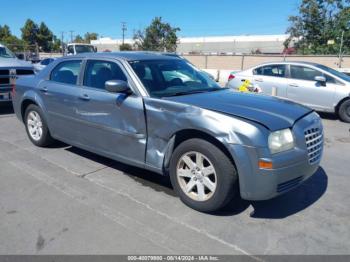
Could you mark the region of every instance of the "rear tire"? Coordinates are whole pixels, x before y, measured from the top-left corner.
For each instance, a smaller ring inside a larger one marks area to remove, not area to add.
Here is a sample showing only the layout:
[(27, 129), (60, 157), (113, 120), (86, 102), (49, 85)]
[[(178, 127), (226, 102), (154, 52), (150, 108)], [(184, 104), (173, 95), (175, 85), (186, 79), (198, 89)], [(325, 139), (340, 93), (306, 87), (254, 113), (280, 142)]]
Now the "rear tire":
[(46, 122), (41, 109), (37, 105), (31, 104), (26, 108), (24, 120), (27, 134), (32, 143), (37, 146), (41, 147), (45, 147), (53, 143), (54, 140), (53, 140), (51, 136)]
[(343, 101), (340, 106), (339, 109), (339, 113), (338, 111), (339, 118), (343, 121), (347, 123), (350, 123), (350, 99), (346, 99), (348, 100)]
[(237, 191), (237, 173), (235, 167), (229, 158), (216, 146), (202, 139), (190, 139), (181, 143), (173, 152), (170, 162), (170, 176), (172, 185), (175, 191), (183, 202), (190, 207), (201, 212), (211, 212), (219, 210), (229, 203)]

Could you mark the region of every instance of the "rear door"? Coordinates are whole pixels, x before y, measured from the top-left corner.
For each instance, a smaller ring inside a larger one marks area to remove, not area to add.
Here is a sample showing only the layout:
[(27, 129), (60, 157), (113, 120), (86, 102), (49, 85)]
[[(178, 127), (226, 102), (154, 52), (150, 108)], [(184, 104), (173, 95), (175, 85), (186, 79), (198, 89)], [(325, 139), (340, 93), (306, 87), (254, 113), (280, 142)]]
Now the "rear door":
[(265, 65), (257, 68), (253, 70), (253, 76), (252, 81), (255, 88), (261, 89), (262, 93), (269, 95), (274, 95), (282, 97), (286, 97), (287, 83), (287, 66), (284, 64), (273, 64), (269, 65)]
[(80, 97), (77, 108), (78, 117), (81, 124), (81, 138), (84, 145), (112, 157), (124, 160), (130, 160), (142, 164), (144, 163), (146, 144), (146, 127), (143, 102), (143, 98), (135, 93), (128, 95), (121, 93), (111, 93), (105, 90), (105, 82), (111, 80), (120, 80), (127, 81), (132, 89), (133, 84), (122, 64), (114, 60), (87, 60), (85, 66), (83, 84)]
[[(290, 77), (288, 81), (288, 98), (292, 100), (308, 106), (316, 110), (325, 111), (331, 111), (335, 109), (333, 108), (334, 102), (334, 98), (337, 81), (332, 77), (312, 67), (292, 64), (290, 67)], [(315, 81), (315, 76), (322, 76), (326, 77), (327, 81), (325, 86), (322, 86), (320, 82)]]
[(72, 141), (75, 143), (79, 141), (79, 124), (76, 120), (76, 111), (80, 93), (80, 88), (77, 84), (82, 62), (80, 59), (70, 60), (61, 62), (52, 70), (48, 80), (41, 82), (38, 87), (41, 95), (42, 95), (48, 115), (48, 123), (53, 136), (68, 142)]

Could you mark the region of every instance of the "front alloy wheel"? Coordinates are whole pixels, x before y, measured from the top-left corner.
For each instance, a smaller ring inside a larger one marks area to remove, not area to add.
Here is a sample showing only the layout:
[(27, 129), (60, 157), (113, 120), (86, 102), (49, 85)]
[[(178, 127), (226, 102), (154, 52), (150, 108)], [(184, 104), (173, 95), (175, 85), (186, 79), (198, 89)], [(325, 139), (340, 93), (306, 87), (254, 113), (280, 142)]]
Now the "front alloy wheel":
[(184, 141), (175, 148), (170, 160), (169, 171), (172, 185), (175, 191), (183, 202), (194, 209), (204, 212), (211, 212), (223, 208), (233, 197), (237, 191), (237, 173), (234, 165), (232, 161), (222, 150), (212, 143), (198, 138), (194, 138)]
[(183, 155), (178, 162), (177, 169), (177, 178), (180, 186), (183, 192), (189, 197), (194, 200), (199, 201), (204, 201), (208, 200), (212, 197), (215, 192), (217, 185), (217, 179), (215, 169), (213, 165), (208, 158), (204, 155), (198, 152), (193, 151)]

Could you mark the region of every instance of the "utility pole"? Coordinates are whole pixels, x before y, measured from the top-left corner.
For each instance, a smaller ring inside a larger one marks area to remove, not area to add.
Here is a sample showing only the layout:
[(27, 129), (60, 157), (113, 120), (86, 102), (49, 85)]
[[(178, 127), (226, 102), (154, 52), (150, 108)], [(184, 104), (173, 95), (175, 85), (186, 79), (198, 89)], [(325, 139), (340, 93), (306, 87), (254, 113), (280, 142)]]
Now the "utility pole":
[(341, 68), (342, 66), (342, 51), (344, 40), (344, 30), (342, 31), (341, 40), (339, 52), (339, 60), (338, 67)]
[(126, 22), (122, 22), (121, 25), (122, 23), (122, 43), (124, 46), (125, 38), (125, 32), (127, 31)]
[(62, 55), (64, 55), (64, 41), (63, 43), (64, 39), (64, 33), (66, 32), (62, 31), (61, 32), (61, 43)]
[(73, 35), (74, 31), (72, 30), (69, 31), (70, 33), (71, 42), (73, 42)]

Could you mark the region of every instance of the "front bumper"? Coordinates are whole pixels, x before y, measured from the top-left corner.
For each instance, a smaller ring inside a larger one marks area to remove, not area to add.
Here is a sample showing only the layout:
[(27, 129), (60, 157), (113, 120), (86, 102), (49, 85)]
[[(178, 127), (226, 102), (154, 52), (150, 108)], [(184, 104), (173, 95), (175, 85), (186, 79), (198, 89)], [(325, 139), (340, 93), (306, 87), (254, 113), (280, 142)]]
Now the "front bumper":
[[(323, 151), (323, 131), (321, 121), (315, 112), (298, 121), (292, 128), (296, 139), (296, 144), (294, 149), (274, 155), (270, 155), (268, 148), (259, 148), (240, 145), (230, 145), (229, 149), (235, 161), (239, 177), (240, 194), (243, 199), (250, 200), (265, 200), (270, 199), (287, 192), (295, 188), (314, 174), (318, 170)], [(305, 138), (306, 130), (312, 129), (317, 127), (320, 131), (320, 142), (317, 150), (318, 158), (316, 159), (308, 146)], [(273, 169), (262, 169), (257, 166), (260, 159), (269, 160), (273, 163)]]

